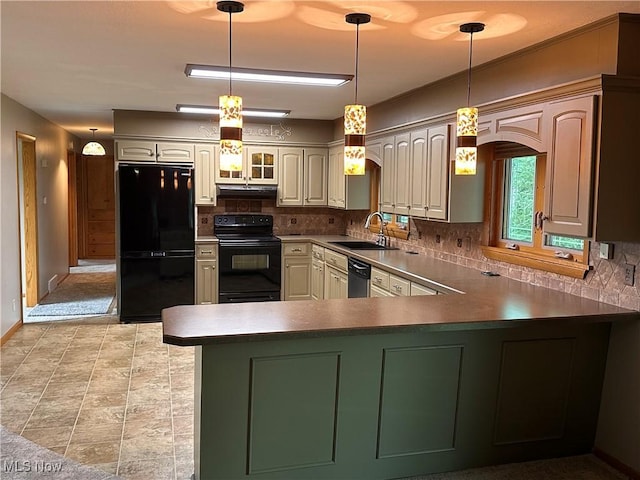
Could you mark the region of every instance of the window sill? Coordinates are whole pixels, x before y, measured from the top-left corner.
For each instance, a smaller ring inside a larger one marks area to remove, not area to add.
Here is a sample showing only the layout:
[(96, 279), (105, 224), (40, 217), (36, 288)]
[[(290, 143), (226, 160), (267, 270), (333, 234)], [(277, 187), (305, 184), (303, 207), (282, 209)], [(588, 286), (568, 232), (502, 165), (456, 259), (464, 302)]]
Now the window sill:
[[(388, 224), (383, 227), (383, 233), (387, 236), (391, 238), (396, 238), (406, 240), (408, 239), (409, 233), (407, 229), (402, 229), (395, 225), (388, 225)], [(378, 234), (380, 230), (379, 223), (374, 224), (372, 223), (369, 228), (370, 233)]]
[(549, 257), (545, 257), (519, 251), (487, 246), (482, 246), (482, 251), (485, 257), (491, 259), (500, 261), (567, 276), (574, 278), (584, 279), (587, 273), (590, 269), (589, 265), (578, 262)]

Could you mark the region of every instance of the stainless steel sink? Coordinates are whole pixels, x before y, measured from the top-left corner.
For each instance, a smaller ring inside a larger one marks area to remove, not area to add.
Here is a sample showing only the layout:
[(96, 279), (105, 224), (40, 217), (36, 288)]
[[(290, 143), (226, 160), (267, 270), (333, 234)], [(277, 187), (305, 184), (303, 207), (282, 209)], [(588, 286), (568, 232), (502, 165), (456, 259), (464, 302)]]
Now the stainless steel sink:
[(347, 248), (353, 250), (398, 250), (394, 247), (387, 247), (379, 245), (374, 242), (366, 241), (361, 241), (353, 240), (351, 241), (332, 241), (327, 243), (338, 245), (342, 247)]

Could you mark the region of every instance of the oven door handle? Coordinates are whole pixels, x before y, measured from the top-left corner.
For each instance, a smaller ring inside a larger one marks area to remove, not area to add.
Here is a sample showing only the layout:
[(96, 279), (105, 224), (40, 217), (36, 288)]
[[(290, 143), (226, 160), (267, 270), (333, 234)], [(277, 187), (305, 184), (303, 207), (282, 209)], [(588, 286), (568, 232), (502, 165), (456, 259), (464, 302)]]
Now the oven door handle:
[(240, 247), (247, 247), (251, 248), (262, 247), (276, 247), (280, 248), (282, 242), (278, 241), (257, 241), (255, 242), (243, 240), (244, 241), (229, 241), (227, 240), (223, 242), (219, 242), (219, 247), (222, 248), (231, 247), (235, 248)]

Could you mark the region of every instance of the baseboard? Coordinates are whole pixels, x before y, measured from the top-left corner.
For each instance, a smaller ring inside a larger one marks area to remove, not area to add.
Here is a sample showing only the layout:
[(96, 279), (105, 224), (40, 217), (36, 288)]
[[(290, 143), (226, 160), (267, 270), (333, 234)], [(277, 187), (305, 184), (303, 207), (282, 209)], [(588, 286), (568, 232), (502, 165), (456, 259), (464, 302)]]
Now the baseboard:
[(14, 333), (22, 327), (23, 323), (22, 319), (20, 319), (17, 323), (10, 328), (0, 339), (0, 346), (5, 344), (11, 337)]
[(622, 473), (628, 476), (630, 480), (640, 480), (640, 472), (627, 465), (616, 458), (596, 447), (593, 447), (593, 454), (600, 459)]

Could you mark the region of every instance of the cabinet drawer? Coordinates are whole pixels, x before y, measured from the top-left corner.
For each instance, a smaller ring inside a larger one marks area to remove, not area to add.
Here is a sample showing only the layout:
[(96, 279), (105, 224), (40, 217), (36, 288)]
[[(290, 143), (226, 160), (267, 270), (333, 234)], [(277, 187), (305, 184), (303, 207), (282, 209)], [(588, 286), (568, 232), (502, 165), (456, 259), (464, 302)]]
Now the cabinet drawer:
[(371, 284), (389, 291), (389, 278), (390, 274), (387, 272), (379, 269), (375, 267), (371, 267), (371, 278), (370, 280)]
[(88, 245), (88, 258), (115, 258), (115, 245), (103, 244)]
[(310, 256), (311, 244), (309, 243), (296, 242), (294, 243), (283, 243), (283, 256)]
[(369, 296), (372, 297), (395, 297), (392, 293), (385, 289), (378, 287), (374, 285), (370, 285), (370, 291)]
[(331, 250), (325, 249), (325, 263), (343, 271), (347, 273), (347, 256), (333, 251)]
[(312, 255), (314, 259), (318, 259), (319, 260), (324, 261), (325, 255), (324, 253), (325, 251), (324, 247), (319, 246), (314, 244), (313, 246), (312, 244)]
[(205, 258), (209, 259), (212, 258), (216, 258), (217, 250), (217, 244), (201, 244), (196, 246), (196, 258)]
[(396, 295), (401, 296), (410, 296), (410, 284), (411, 282), (405, 279), (398, 277), (394, 275), (390, 274), (389, 277), (389, 291)]
[(410, 291), (410, 296), (431, 295), (435, 295), (438, 293), (437, 291), (425, 286), (411, 282)]

